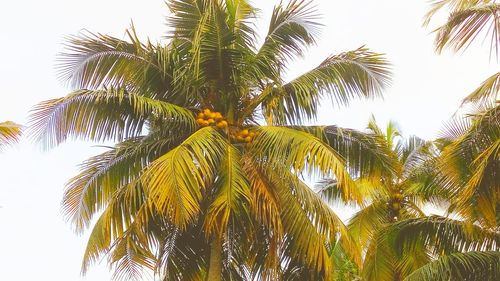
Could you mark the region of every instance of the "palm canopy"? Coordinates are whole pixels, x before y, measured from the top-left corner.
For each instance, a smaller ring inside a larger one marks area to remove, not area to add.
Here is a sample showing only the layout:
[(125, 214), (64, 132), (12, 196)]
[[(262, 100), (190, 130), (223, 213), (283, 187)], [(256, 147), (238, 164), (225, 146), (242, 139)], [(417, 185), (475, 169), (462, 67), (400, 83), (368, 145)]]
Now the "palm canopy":
[(498, 231), (499, 211), (498, 197), (500, 189), (498, 172), (500, 155), (499, 142), (500, 137), (499, 108), (492, 103), (499, 91), (494, 84), (489, 88), (486, 82), (465, 99), (463, 103), (477, 103), (474, 111), (464, 117), (456, 118), (448, 123), (441, 139), (437, 140), (442, 146), (442, 150), (434, 165), (436, 172), (432, 177), (430, 186), (439, 187), (444, 194), (448, 194), (447, 212), (457, 219), (435, 216), (404, 219), (390, 226), (387, 231), (392, 244), (396, 247), (399, 256), (403, 256), (408, 252), (413, 252), (416, 244), (420, 248), (424, 245), (433, 256), (433, 260), (412, 272), (405, 280), (497, 280), (500, 276), (499, 248), (500, 236)]
[(63, 211), (80, 232), (91, 225), (94, 217), (99, 214), (90, 236), (83, 262), (83, 270), (106, 253), (118, 279), (138, 278), (143, 268), (153, 269), (164, 280), (249, 280), (254, 278), (272, 280), (330, 279), (334, 272), (330, 256), (334, 243), (339, 243), (354, 260), (360, 261), (355, 246), (341, 221), (300, 178), (304, 175), (316, 174), (335, 178), (349, 200), (361, 200), (348, 171), (360, 174), (389, 160), (371, 136), (335, 127), (309, 127), (301, 125), (303, 121), (315, 119), (320, 100), (328, 98), (339, 104), (346, 104), (355, 97), (375, 98), (389, 79), (388, 64), (384, 57), (363, 47), (327, 58), (319, 66), (288, 82), (283, 79), (288, 63), (315, 42), (318, 29), (317, 16), (309, 1), (293, 1), (275, 6), (264, 43), (258, 48), (252, 23), (257, 11), (245, 0), (172, 0), (167, 3), (170, 10), (168, 43), (162, 45), (139, 41), (132, 27), (127, 41), (105, 35), (88, 33), (68, 39), (67, 50), (60, 58), (61, 77), (76, 89), (65, 97), (40, 103), (33, 111), (31, 126), (32, 134), (48, 148), (71, 138), (99, 141), (112, 140), (118, 142), (113, 148), (84, 162), (80, 173), (69, 182), (63, 201)]
[(18, 141), (19, 137), (21, 133), (21, 126), (11, 121), (7, 121), (5, 122), (0, 122), (0, 148), (2, 148), (2, 146), (12, 144)]
[(415, 270), (404, 280), (497, 280), (500, 276), (499, 248), (500, 238), (498, 227), (499, 214), (498, 210), (500, 154), (499, 144), (500, 132), (498, 97), (498, 73), (487, 79), (474, 91), (463, 100), (463, 104), (473, 107), (472, 112), (455, 118), (448, 123), (439, 142), (443, 149), (437, 160), (435, 166), (437, 172), (432, 181), (448, 194), (448, 213), (454, 215), (457, 219), (434, 216), (403, 220), (391, 226), (389, 232), (399, 253), (412, 250), (415, 244), (423, 244), (432, 251), (433, 261)]
[[(360, 205), (361, 209), (353, 215), (348, 224), (349, 231), (363, 252), (364, 260), (360, 270), (364, 280), (400, 280), (430, 260), (427, 249), (420, 244), (421, 248), (415, 248), (400, 255), (392, 247), (392, 236), (387, 235), (387, 228), (401, 220), (419, 218), (425, 216), (421, 209), (425, 203), (442, 203), (448, 194), (432, 181), (437, 157), (439, 151), (435, 144), (421, 139), (415, 136), (404, 138), (397, 125), (390, 121), (385, 129), (380, 128), (373, 117), (368, 124), (369, 134), (373, 135), (390, 156), (392, 160), (385, 165), (377, 167), (370, 173), (355, 179), (359, 192), (364, 199)], [(338, 181), (326, 180), (319, 185), (320, 194), (330, 201), (339, 201), (342, 197), (342, 190), (336, 187)]]

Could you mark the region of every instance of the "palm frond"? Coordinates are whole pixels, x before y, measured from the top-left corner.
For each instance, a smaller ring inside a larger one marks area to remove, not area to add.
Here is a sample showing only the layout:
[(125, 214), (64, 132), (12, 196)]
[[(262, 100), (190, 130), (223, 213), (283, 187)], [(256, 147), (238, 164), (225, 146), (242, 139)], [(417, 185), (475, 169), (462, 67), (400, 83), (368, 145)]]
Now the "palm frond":
[(145, 274), (145, 269), (153, 270), (155, 268), (156, 260), (154, 255), (149, 248), (143, 244), (144, 239), (141, 239), (140, 235), (134, 227), (129, 229), (122, 238), (118, 239), (113, 247), (114, 248), (109, 258), (110, 263), (114, 269), (114, 273), (112, 277), (115, 280), (134, 280), (138, 281), (143, 279)]
[(441, 52), (444, 48), (449, 47), (456, 51), (465, 49), (476, 39), (478, 35), (486, 31), (486, 35), (491, 34), (491, 52), (496, 54), (498, 57), (500, 37), (500, 4), (492, 3), (487, 3), (485, 4), (480, 4), (468, 7), (451, 13), (447, 23), (434, 31), (437, 33), (436, 40), (436, 51)]
[(46, 101), (39, 104), (32, 111), (30, 123), (30, 133), (37, 141), (42, 143), (48, 148), (58, 145), (70, 137), (80, 138), (86, 140), (100, 141), (109, 140), (119, 141), (141, 135), (148, 122), (155, 120), (175, 127), (180, 126), (187, 130), (193, 130), (195, 126), (194, 116), (192, 112), (184, 108), (172, 104), (129, 92), (123, 89), (110, 89), (106, 90), (79, 90), (65, 97)]
[(428, 25), (435, 14), (440, 10), (446, 7), (452, 11), (459, 11), (481, 3), (489, 3), (492, 1), (486, 0), (435, 0), (430, 2), (431, 7), (428, 11), (424, 17), (424, 26)]
[(243, 164), (243, 168), (250, 184), (251, 192), (251, 205), (250, 203), (251, 210), (257, 221), (268, 227), (270, 229), (276, 234), (276, 237), (281, 237), (283, 234), (283, 228), (279, 214), (280, 212), (280, 207), (275, 188), (272, 183), (268, 178), (265, 172), (260, 169), (258, 163), (253, 159), (247, 155), (242, 160)]
[(369, 243), (367, 249), (362, 270), (363, 279), (375, 281), (382, 280), (401, 280), (407, 276), (411, 272), (429, 262), (430, 258), (426, 247), (422, 240), (415, 241), (414, 246), (411, 250), (406, 249), (401, 253), (396, 252), (393, 246), (395, 237), (389, 230), (393, 226), (386, 224), (377, 229)]
[(315, 39), (318, 34), (320, 25), (317, 21), (318, 17), (311, 1), (303, 0), (292, 0), (285, 7), (282, 2), (274, 8), (272, 14), (268, 32), (261, 47), (256, 55), (255, 62), (257, 69), (276, 82), (280, 82), (280, 73), (285, 66), (285, 63), (295, 56), (302, 55), (305, 48), (315, 43)]
[(469, 281), (496, 280), (500, 279), (500, 252), (496, 251), (470, 251), (472, 252), (460, 253), (455, 253), (441, 257), (435, 261), (421, 267), (403, 280), (407, 281), (426, 281), (465, 280)]
[(21, 134), (21, 126), (15, 123), (10, 121), (5, 121), (7, 122), (0, 122), (0, 148), (5, 145), (8, 145), (16, 143), (18, 141)]
[[(101, 256), (112, 253), (115, 249), (116, 243), (123, 238), (131, 228), (136, 227), (142, 221), (148, 220), (143, 217), (152, 214), (150, 203), (146, 202), (144, 191), (140, 185), (136, 182), (125, 185), (116, 191), (114, 193), (108, 201), (105, 208), (94, 225), (87, 242), (87, 246), (83, 257), (82, 266), (82, 275), (86, 274), (90, 265), (98, 261)], [(147, 238), (140, 242), (143, 244), (149, 240)]]
[(326, 143), (306, 132), (283, 127), (262, 126), (258, 128), (257, 135), (251, 146), (252, 151), (267, 161), (265, 164), (274, 167), (284, 167), (289, 170), (292, 169), (295, 173), (300, 174), (306, 172), (311, 175), (315, 173), (324, 177), (335, 178), (338, 182), (340, 187), (344, 189), (344, 193), (347, 197), (343, 199), (347, 201), (353, 200), (356, 201), (360, 200), (351, 177), (348, 173), (345, 164), (345, 160), (333, 149)]
[(213, 127), (205, 127), (197, 131), (191, 135), (179, 145), (162, 156), (150, 164), (142, 177), (143, 183), (149, 191), (152, 200), (161, 213), (165, 215), (171, 222), (182, 230), (186, 228), (187, 224), (196, 218), (200, 210), (200, 201), (202, 197), (202, 190), (208, 188), (208, 184), (212, 183), (216, 175), (217, 168), (220, 164), (222, 155), (224, 155), (224, 145), (227, 141)]
[(377, 201), (365, 207), (356, 213), (349, 219), (348, 223), (348, 227), (349, 231), (354, 238), (361, 249), (365, 249), (369, 245), (369, 241), (374, 237), (379, 229), (389, 222), (389, 214), (386, 202)]
[(248, 205), (251, 196), (249, 183), (244, 173), (242, 166), (242, 162), (241, 153), (232, 145), (228, 143), (225, 153), (222, 160), (221, 167), (218, 169), (219, 173), (214, 184), (216, 191), (215, 197), (212, 201), (209, 208), (205, 225), (208, 235), (212, 234), (221, 236), (227, 229), (228, 224), (231, 219), (238, 217), (243, 218), (248, 217)]
[(114, 87), (118, 87), (126, 85), (152, 85), (152, 81), (161, 77), (161, 72), (158, 66), (153, 61), (155, 49), (151, 44), (145, 45), (140, 42), (135, 34), (134, 26), (127, 32), (130, 42), (115, 38), (110, 36), (88, 32), (83, 33), (77, 36), (69, 37), (65, 52), (60, 54), (57, 67), (61, 80), (69, 82), (74, 88), (81, 89), (97, 89), (103, 86)]
[(462, 105), (466, 103), (481, 103), (479, 104), (490, 102), (498, 102), (499, 98), (500, 86), (500, 72), (497, 72), (484, 81), (482, 83), (480, 86), (465, 98), (463, 100)]
[(378, 177), (382, 174), (390, 175), (396, 171), (396, 161), (391, 150), (384, 144), (379, 136), (371, 133), (367, 133), (352, 129), (339, 127), (340, 126), (330, 125), (328, 126), (289, 126), (293, 129), (306, 132), (324, 141), (342, 156), (345, 160), (349, 173), (353, 178), (364, 177)]
[(500, 119), (500, 106), (495, 106), (470, 115), (463, 130), (459, 130), (458, 134), (454, 140), (443, 150), (441, 162), (439, 166), (443, 174), (442, 183), (451, 193), (455, 194), (453, 202), (457, 204), (454, 210), (472, 221), (477, 221), (488, 227), (495, 226), (497, 222), (495, 212), (497, 203), (496, 202), (499, 190), (498, 176), (499, 158)]
[(148, 164), (155, 159), (160, 156), (162, 151), (167, 150), (175, 145), (177, 141), (155, 138), (155, 134), (150, 136), (131, 139), (118, 144), (113, 148), (103, 153), (90, 158), (81, 165), (79, 174), (71, 179), (67, 184), (62, 203), (62, 209), (64, 214), (73, 224), (78, 232), (80, 232), (90, 225), (93, 216), (105, 207), (119, 189), (134, 182)]
[(397, 257), (394, 252), (390, 246), (387, 242), (385, 237), (379, 233), (376, 234), (380, 235), (383, 239), (379, 238), (379, 236), (374, 236), (374, 240), (378, 242), (369, 243), (367, 250), (364, 260), (363, 267), (361, 273), (363, 280), (371, 281), (386, 280), (393, 280), (399, 278), (397, 270), (398, 265), (398, 261)]
[(400, 252), (406, 249), (413, 249), (418, 241), (422, 241), (433, 249), (433, 253), (438, 255), (464, 251), (498, 250), (500, 243), (500, 235), (492, 231), (486, 230), (469, 223), (438, 216), (428, 216), (430, 217), (408, 219), (398, 222), (391, 226), (389, 232), (397, 233), (395, 242)]
[[(343, 243), (343, 245), (349, 253), (354, 254), (356, 250), (355, 246), (342, 222), (324, 202), (311, 190), (306, 186), (295, 179), (290, 182), (295, 185), (296, 196), (286, 187), (281, 187), (278, 193), (279, 198), (282, 209), (281, 213), (283, 226), (289, 237), (285, 243), (291, 256), (302, 261), (317, 272), (322, 272), (326, 278), (331, 275), (333, 270), (327, 247), (327, 242), (333, 241), (336, 236), (336, 232), (340, 231)], [(357, 260), (359, 263), (359, 255)]]
[(366, 47), (361, 47), (355, 50), (328, 57), (317, 67), (285, 84), (270, 91), (266, 92), (267, 97), (257, 97), (263, 100), (262, 107), (265, 116), (272, 115), (274, 124), (294, 124), (304, 120), (316, 119), (317, 107), (325, 97), (340, 105), (347, 105), (353, 98), (372, 98), (380, 96), (382, 90), (390, 81), (390, 72), (388, 63), (383, 55), (371, 52)]

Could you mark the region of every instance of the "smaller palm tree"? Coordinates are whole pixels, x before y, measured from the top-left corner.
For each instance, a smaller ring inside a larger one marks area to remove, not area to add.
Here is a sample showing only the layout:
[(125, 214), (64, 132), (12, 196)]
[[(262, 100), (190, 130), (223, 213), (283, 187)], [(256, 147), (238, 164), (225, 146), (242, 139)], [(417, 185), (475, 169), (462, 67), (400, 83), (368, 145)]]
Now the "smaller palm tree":
[[(498, 226), (500, 215), (498, 211), (500, 156), (500, 105), (498, 97), (500, 90), (500, 71), (489, 77), (473, 92), (464, 99), (462, 105), (471, 105), (475, 107), (471, 114), (456, 119), (448, 124), (444, 136), (440, 141), (443, 145), (443, 151), (439, 158), (439, 163), (436, 167), (438, 172), (433, 181), (449, 193), (450, 204), (448, 211), (459, 219), (435, 216), (403, 220), (392, 225), (388, 232), (400, 253), (404, 249), (411, 252), (413, 245), (419, 244), (423, 241), (434, 257), (433, 261), (419, 268), (409, 275), (405, 280), (500, 280), (500, 237)], [(435, 2), (426, 16), (425, 25), (429, 22), (437, 11), (447, 6), (452, 9), (447, 23), (437, 29), (436, 48), (438, 52), (450, 46), (456, 51), (467, 48), (483, 30), (487, 29), (491, 36), (491, 52), (495, 51), (498, 57), (500, 29), (499, 19), (500, 5), (493, 1), (444, 0)]]
[(412, 250), (415, 244), (424, 241), (427, 248), (431, 250), (433, 261), (419, 268), (408, 276), (406, 280), (498, 280), (500, 276), (500, 235), (498, 225), (500, 217), (498, 200), (500, 192), (500, 109), (497, 98), (499, 91), (499, 75), (497, 74), (484, 81), (480, 87), (464, 99), (463, 104), (472, 105), (476, 107), (472, 112), (464, 117), (459, 117), (448, 123), (442, 139), (438, 140), (444, 146), (436, 166), (438, 172), (433, 181), (449, 194), (449, 204), (447, 212), (457, 218), (434, 216), (404, 220), (396, 223), (388, 230), (399, 252)]
[(0, 125), (0, 148), (5, 145), (12, 144), (18, 141), (19, 137), (21, 134), (21, 126), (11, 121), (7, 121), (5, 122), (1, 122)]
[[(424, 247), (419, 248), (400, 256), (393, 250), (390, 237), (386, 235), (386, 228), (400, 220), (425, 217), (422, 207), (427, 202), (442, 202), (445, 196), (439, 188), (434, 188), (430, 179), (438, 150), (432, 142), (425, 141), (414, 136), (404, 139), (395, 123), (389, 122), (384, 132), (377, 124), (373, 117), (368, 124), (369, 132), (376, 136), (380, 142), (392, 156), (392, 165), (378, 167), (378, 171), (367, 176), (359, 177), (356, 182), (359, 190), (365, 200), (359, 205), (361, 209), (349, 220), (348, 227), (351, 234), (356, 239), (364, 254), (364, 259), (361, 274), (364, 280), (401, 280), (410, 273), (431, 260)], [(337, 188), (335, 180), (325, 180), (319, 186), (319, 191), (325, 198), (331, 202), (345, 201), (342, 189)]]

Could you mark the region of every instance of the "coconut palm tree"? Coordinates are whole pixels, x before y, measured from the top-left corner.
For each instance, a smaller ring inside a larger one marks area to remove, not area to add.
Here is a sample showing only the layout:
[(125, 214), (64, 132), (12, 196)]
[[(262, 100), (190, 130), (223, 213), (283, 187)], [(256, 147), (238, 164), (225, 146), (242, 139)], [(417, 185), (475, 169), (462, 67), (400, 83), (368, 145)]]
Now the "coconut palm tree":
[(165, 44), (141, 43), (131, 27), (126, 40), (88, 32), (69, 39), (66, 52), (60, 56), (61, 75), (75, 90), (67, 96), (41, 103), (33, 110), (31, 133), (48, 148), (72, 138), (96, 141), (116, 141), (116, 145), (84, 162), (80, 173), (69, 182), (62, 204), (64, 212), (79, 232), (93, 226), (83, 260), (83, 272), (103, 255), (107, 255), (116, 277), (127, 280), (140, 277), (144, 268), (152, 269), (161, 280), (329, 280), (334, 273), (330, 255), (333, 245), (340, 244), (353, 259), (359, 261), (355, 246), (340, 219), (302, 180), (302, 176), (316, 174), (335, 177), (348, 200), (361, 200), (348, 171), (361, 172), (388, 161), (372, 137), (336, 127), (309, 127), (301, 124), (315, 119), (319, 103), (326, 98), (343, 106), (354, 98), (376, 98), (389, 79), (388, 64), (382, 55), (370, 51), (364, 47), (329, 57), (315, 68), (291, 80), (282, 78), (293, 58), (304, 55), (305, 48), (315, 43), (319, 26), (313, 6), (307, 1), (292, 1), (274, 7), (268, 31), (261, 45), (257, 44), (253, 23), (257, 12), (246, 0), (170, 0), (167, 4), (171, 12), (169, 19), (169, 38)]
[(423, 241), (433, 257), (432, 261), (411, 273), (406, 280), (497, 280), (500, 276), (500, 234), (498, 226), (500, 216), (498, 199), (500, 194), (500, 108), (490, 99), (496, 99), (499, 90), (488, 86), (491, 77), (463, 101), (464, 103), (477, 102), (478, 109), (464, 117), (457, 118), (448, 123), (443, 138), (438, 140), (445, 145), (435, 167), (438, 173), (434, 175), (433, 185), (439, 186), (449, 194), (447, 212), (450, 216), (444, 217), (434, 216), (403, 220), (393, 225), (387, 232), (400, 254), (413, 251), (415, 243)]
[[(463, 117), (459, 117), (447, 124), (446, 132), (440, 141), (445, 144), (437, 168), (439, 172), (434, 180), (450, 194), (448, 213), (458, 217), (456, 219), (435, 216), (405, 220), (393, 225), (394, 240), (396, 248), (410, 250), (415, 241), (425, 241), (426, 246), (432, 249), (433, 261), (423, 266), (408, 276), (407, 280), (498, 280), (500, 276), (500, 235), (498, 230), (500, 178), (498, 172), (500, 168), (500, 112), (498, 96), (500, 91), (500, 72), (489, 77), (473, 92), (463, 100), (462, 106), (475, 106), (473, 112)], [(498, 55), (500, 6), (494, 1), (471, 1), (449, 0), (436, 2), (426, 17), (428, 22), (437, 10), (449, 5), (452, 11), (447, 23), (439, 29), (436, 44), (438, 52), (447, 47), (451, 47), (455, 50), (465, 49), (485, 27), (491, 34), (491, 51)]]
[[(348, 226), (350, 232), (361, 249), (364, 257), (361, 270), (362, 280), (402, 280), (416, 269), (430, 261), (427, 250), (422, 244), (420, 248), (414, 247), (412, 250), (399, 255), (392, 247), (392, 236), (387, 235), (387, 228), (401, 220), (425, 217), (422, 207), (427, 202), (442, 203), (448, 194), (432, 182), (438, 149), (434, 144), (415, 137), (403, 138), (395, 123), (389, 122), (385, 130), (380, 129), (373, 116), (368, 125), (369, 132), (375, 136), (392, 157), (391, 165), (379, 167), (366, 176), (360, 177), (356, 180), (359, 192), (364, 199), (362, 203), (357, 205), (362, 208), (349, 219)], [(342, 190), (338, 188), (336, 180), (325, 180), (319, 184), (318, 188), (321, 195), (332, 203), (337, 203), (344, 195)]]
[(17, 142), (21, 133), (21, 127), (17, 124), (11, 121), (8, 121), (4, 122), (0, 122), (0, 148), (5, 145), (11, 144)]

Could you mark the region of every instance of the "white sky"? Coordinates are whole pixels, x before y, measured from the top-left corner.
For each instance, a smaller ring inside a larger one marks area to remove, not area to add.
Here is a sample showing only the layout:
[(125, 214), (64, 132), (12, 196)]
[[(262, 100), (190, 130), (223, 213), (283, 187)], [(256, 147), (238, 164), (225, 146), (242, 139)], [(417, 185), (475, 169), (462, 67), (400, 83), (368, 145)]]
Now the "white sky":
[[(358, 102), (346, 109), (334, 109), (327, 105), (322, 109), (318, 123), (331, 124), (363, 129), (372, 112), (382, 125), (389, 119), (397, 120), (404, 132), (426, 138), (434, 138), (444, 122), (454, 113), (463, 97), (481, 83), (484, 79), (498, 70), (498, 62), (489, 60), (488, 45), (475, 46), (463, 54), (445, 53), (439, 56), (433, 52), (433, 39), (428, 30), (421, 27), (421, 19), (426, 9), (426, 1), (374, 0), (343, 1), (315, 0), (323, 16), (322, 22), (325, 26), (317, 47), (310, 50), (306, 60), (300, 60), (290, 68), (290, 78), (317, 64), (330, 54), (353, 49), (365, 44), (373, 50), (386, 53), (394, 68), (394, 82), (385, 94), (385, 99), (372, 102)], [(86, 241), (84, 237), (76, 236), (62, 217), (60, 207), (64, 183), (77, 172), (77, 164), (100, 151), (89, 143), (71, 142), (44, 153), (26, 139), (18, 145), (0, 154), (0, 280), (52, 280), (56, 281), (89, 280), (109, 280), (109, 275), (104, 262), (90, 271), (86, 278), (81, 278), (79, 274), (81, 259)], [(26, 123), (29, 109), (38, 102), (67, 94), (69, 90), (56, 81), (54, 66), (56, 54), (62, 49), (63, 36), (85, 29), (124, 38), (124, 31), (133, 19), (139, 35), (156, 40), (164, 35), (167, 10), (162, 0), (135, 1), (131, 0), (47, 0), (43, 1), (26, 0), (22, 1), (3, 1), (0, 10), (0, 85), (0, 119)], [(262, 10), (262, 33), (266, 32), (271, 9), (278, 0), (253, 0), (254, 4)]]

